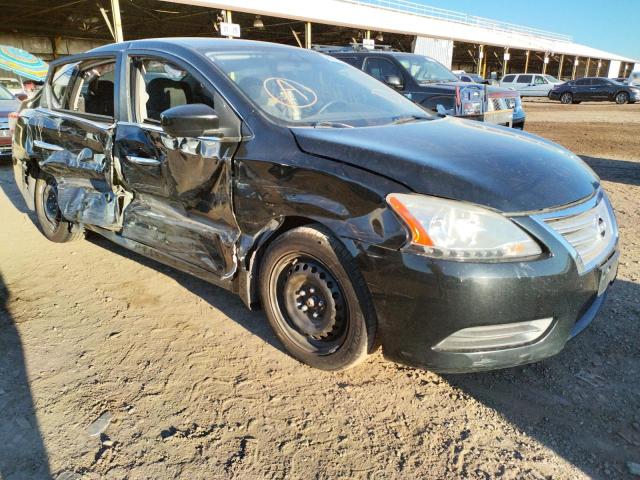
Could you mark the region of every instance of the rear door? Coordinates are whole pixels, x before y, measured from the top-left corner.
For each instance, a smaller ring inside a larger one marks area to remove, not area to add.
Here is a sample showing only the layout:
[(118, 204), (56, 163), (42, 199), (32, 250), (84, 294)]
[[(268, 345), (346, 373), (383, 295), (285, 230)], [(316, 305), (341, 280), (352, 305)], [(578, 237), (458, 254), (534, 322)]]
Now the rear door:
[(115, 79), (120, 63), (115, 54), (97, 57), (81, 56), (74, 61), (56, 66), (47, 83), (42, 101), (28, 121), (28, 131), (30, 155), (37, 160), (42, 171), (55, 178), (59, 205), (62, 215), (70, 221), (98, 226), (107, 229), (118, 230), (122, 223), (122, 192), (112, 188), (113, 165), (111, 154), (112, 137), (116, 115), (114, 98), (118, 95)]
[(519, 91), (522, 96), (535, 96), (535, 86), (533, 83), (533, 75), (529, 74), (520, 74), (516, 80), (516, 83), (514, 83), (514, 87)]
[(596, 78), (594, 78), (591, 85), (590, 90), (591, 94), (590, 95), (592, 100), (601, 101), (605, 101), (610, 99), (613, 94), (612, 84), (608, 80)]
[[(123, 186), (133, 194), (133, 200), (125, 209), (122, 235), (179, 260), (206, 270), (225, 280), (235, 272), (235, 246), (240, 234), (232, 209), (231, 161), (240, 140), (240, 119), (206, 78), (190, 65), (177, 58), (156, 52), (130, 51), (125, 61), (129, 119), (118, 124), (115, 135), (114, 154), (120, 167)], [(161, 112), (176, 106), (197, 103), (212, 106), (220, 118), (221, 134), (215, 137), (177, 138), (165, 133), (160, 126)]]

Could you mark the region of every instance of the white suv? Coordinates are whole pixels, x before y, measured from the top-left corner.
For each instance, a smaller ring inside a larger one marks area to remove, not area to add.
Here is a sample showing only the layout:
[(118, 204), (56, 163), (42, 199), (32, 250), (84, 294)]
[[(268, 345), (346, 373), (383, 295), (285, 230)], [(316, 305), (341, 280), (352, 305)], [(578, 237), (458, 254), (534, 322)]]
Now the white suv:
[(529, 96), (546, 97), (555, 85), (565, 83), (552, 76), (544, 74), (507, 74), (500, 81), (500, 86), (517, 90), (521, 96)]

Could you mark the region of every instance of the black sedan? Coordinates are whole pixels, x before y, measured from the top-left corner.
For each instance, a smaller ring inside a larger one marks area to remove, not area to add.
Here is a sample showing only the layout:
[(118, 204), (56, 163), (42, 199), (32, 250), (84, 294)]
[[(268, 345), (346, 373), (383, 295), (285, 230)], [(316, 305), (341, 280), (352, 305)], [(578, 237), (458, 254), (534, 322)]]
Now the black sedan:
[(110, 45), (52, 62), (44, 93), (23, 104), (15, 131), (13, 156), (15, 179), (28, 205), (34, 209), (43, 235), (55, 242), (72, 241), (89, 229), (127, 248), (237, 293), (249, 308), (262, 307), (275, 333), (292, 356), (319, 369), (336, 370), (354, 366), (381, 345), (386, 358), (439, 371), (459, 372), (492, 369), (536, 361), (559, 352), (568, 340), (587, 326), (601, 308), (617, 270), (618, 232), (612, 207), (596, 176), (576, 155), (549, 141), (517, 130), (431, 114), (374, 78), (334, 58), (300, 48), (258, 42), (203, 38), (142, 40)]
[(640, 88), (619, 82), (617, 80), (601, 77), (586, 77), (566, 82), (556, 86), (549, 92), (548, 97), (553, 100), (558, 100), (564, 104), (579, 103), (582, 101), (613, 101), (618, 104), (633, 103), (640, 100)]

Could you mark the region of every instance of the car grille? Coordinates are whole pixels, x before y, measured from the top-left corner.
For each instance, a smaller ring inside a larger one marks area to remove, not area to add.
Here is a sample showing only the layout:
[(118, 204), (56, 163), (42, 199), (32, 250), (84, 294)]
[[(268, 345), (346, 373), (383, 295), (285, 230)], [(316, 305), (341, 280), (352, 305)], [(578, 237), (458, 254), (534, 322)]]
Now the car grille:
[(604, 195), (600, 195), (594, 207), (591, 201), (586, 210), (576, 212), (573, 208), (568, 211), (556, 213), (551, 217), (544, 218), (543, 222), (566, 241), (576, 254), (580, 271), (585, 272), (593, 268), (607, 258), (615, 246), (618, 238), (616, 221), (609, 203)]
[(516, 103), (516, 99), (513, 97), (495, 97), (490, 99), (492, 103), (493, 110), (500, 110), (515, 109)]

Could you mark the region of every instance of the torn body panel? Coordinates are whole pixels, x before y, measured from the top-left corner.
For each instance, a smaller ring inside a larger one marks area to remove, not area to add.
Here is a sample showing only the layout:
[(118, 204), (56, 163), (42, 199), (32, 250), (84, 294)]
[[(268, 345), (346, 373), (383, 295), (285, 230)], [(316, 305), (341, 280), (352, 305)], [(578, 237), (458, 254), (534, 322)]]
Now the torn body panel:
[(154, 125), (144, 125), (121, 123), (116, 130), (114, 155), (121, 167), (123, 187), (135, 193), (133, 201), (125, 210), (122, 235), (127, 238), (163, 251), (179, 259), (227, 278), (236, 272), (235, 243), (240, 233), (232, 211), (230, 169), (231, 159), (236, 147), (236, 143), (213, 138), (178, 138), (170, 136)]
[(30, 118), (27, 126), (29, 139), (27, 143), (30, 157), (36, 160), (41, 171), (56, 178), (60, 211), (67, 220), (78, 223), (89, 224), (112, 230), (119, 230), (122, 226), (122, 209), (126, 202), (126, 193), (112, 188), (113, 164), (111, 153), (112, 138), (114, 125), (110, 123), (103, 123), (57, 113), (55, 114), (43, 109), (37, 109)]

